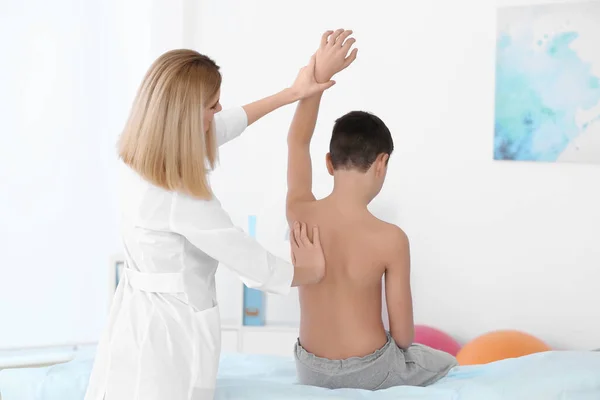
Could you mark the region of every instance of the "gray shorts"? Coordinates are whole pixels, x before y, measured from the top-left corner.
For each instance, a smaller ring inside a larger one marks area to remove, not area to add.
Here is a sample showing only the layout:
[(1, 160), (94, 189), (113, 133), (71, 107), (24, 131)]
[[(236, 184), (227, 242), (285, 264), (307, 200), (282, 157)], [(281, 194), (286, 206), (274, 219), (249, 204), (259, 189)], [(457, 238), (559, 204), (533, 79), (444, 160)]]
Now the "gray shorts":
[(300, 384), (315, 386), (333, 389), (340, 388), (353, 388), (375, 390), (403, 385), (420, 386), (427, 386), (439, 380), (458, 364), (455, 358), (449, 354), (420, 344), (413, 344), (407, 351), (398, 347), (389, 333), (387, 342), (383, 347), (371, 354), (364, 357), (354, 357), (342, 360), (332, 360), (316, 356), (306, 351), (298, 341), (295, 346), (295, 354), (297, 374)]

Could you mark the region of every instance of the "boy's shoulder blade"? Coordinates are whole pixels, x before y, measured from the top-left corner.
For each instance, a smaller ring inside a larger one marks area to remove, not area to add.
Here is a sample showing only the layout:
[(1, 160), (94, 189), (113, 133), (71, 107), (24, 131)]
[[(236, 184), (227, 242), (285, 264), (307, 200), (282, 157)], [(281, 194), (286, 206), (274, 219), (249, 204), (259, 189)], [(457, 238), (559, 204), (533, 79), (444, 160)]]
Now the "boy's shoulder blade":
[(387, 222), (376, 218), (377, 221), (382, 234), (382, 239), (384, 240), (392, 246), (396, 246), (408, 243), (408, 237), (404, 230), (398, 226), (392, 223)]

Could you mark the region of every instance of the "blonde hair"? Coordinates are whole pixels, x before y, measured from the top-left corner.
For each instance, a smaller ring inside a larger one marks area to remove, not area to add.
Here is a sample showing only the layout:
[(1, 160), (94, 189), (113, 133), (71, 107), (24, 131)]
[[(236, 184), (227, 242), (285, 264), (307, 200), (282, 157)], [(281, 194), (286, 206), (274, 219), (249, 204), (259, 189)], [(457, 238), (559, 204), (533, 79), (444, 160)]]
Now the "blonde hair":
[(145, 76), (134, 101), (129, 118), (120, 138), (118, 148), (119, 157), (129, 166), (148, 181), (167, 190), (183, 192), (199, 198), (209, 199), (212, 195), (207, 176), (207, 167), (214, 168), (217, 155), (216, 139), (213, 126), (209, 127), (208, 134), (203, 125), (204, 107), (216, 96), (221, 84), (221, 76), (218, 66), (209, 58), (191, 50), (180, 49), (167, 52), (159, 57), (151, 66)]

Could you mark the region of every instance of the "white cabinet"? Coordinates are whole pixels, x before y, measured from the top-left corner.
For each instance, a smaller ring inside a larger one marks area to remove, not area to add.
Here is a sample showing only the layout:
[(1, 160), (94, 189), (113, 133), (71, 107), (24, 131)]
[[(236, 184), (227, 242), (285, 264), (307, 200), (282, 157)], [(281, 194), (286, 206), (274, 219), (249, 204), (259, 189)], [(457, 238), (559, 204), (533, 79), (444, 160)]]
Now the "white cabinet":
[(217, 271), (216, 277), (217, 297), (221, 314), (222, 330), (222, 353), (236, 352), (250, 354), (277, 355), (289, 357), (293, 356), (293, 350), (299, 334), (298, 322), (299, 318), (299, 308), (297, 292), (293, 291), (286, 296), (270, 295), (265, 294), (266, 324), (262, 326), (249, 326), (243, 325), (243, 285), (237, 276), (226, 268), (220, 267)]
[(237, 330), (223, 329), (221, 335), (221, 349), (223, 353), (239, 352), (239, 335)]

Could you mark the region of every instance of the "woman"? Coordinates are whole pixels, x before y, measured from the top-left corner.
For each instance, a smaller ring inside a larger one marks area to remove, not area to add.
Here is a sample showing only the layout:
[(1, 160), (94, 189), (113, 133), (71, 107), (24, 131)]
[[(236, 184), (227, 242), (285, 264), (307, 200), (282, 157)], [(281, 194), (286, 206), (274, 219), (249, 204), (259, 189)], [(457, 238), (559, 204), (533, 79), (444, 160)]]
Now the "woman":
[(220, 320), (215, 291), (215, 272), (219, 262), (237, 272), (247, 286), (285, 295), (290, 287), (319, 282), (325, 273), (325, 263), (316, 227), (312, 243), (308, 238), (305, 224), (295, 224), (292, 251), (294, 266), (270, 254), (241, 230), (236, 228), (211, 191), (206, 173), (215, 166), (217, 147), (240, 135), (247, 126), (279, 107), (313, 95), (332, 86), (333, 82), (318, 84), (314, 78), (314, 56), (309, 65), (301, 70), (293, 86), (272, 96), (242, 107), (222, 112), (219, 101), (221, 78), (218, 66), (209, 58), (190, 50), (174, 50), (164, 54), (155, 61), (143, 80), (119, 144), (119, 156), (128, 167), (122, 192), (122, 230), (126, 267), (116, 292), (105, 332), (99, 344), (85, 400), (209, 399), (213, 396), (220, 351)]

